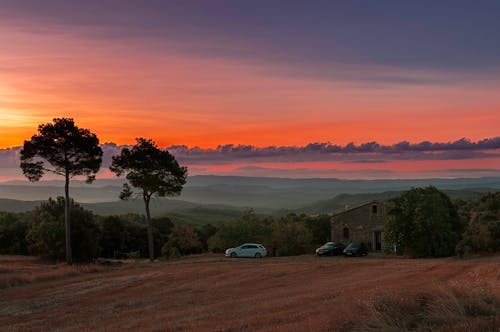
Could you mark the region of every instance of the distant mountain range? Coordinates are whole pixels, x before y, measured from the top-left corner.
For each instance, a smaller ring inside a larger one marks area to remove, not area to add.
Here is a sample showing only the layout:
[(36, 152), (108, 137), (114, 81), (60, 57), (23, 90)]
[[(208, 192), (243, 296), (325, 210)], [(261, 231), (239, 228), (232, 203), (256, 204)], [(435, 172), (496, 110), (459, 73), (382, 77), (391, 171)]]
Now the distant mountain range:
[[(318, 178), (314, 179), (303, 179), (225, 176), (191, 176), (188, 180), (181, 195), (176, 199), (197, 204), (211, 204), (241, 207), (247, 207), (271, 209), (292, 209), (308, 205), (321, 200), (329, 199), (339, 194), (376, 193), (391, 191), (403, 191), (411, 188), (432, 185), (444, 190), (459, 190), (463, 189), (474, 190), (483, 192), (500, 190), (500, 177), (451, 179), (379, 180), (347, 180)], [(33, 183), (26, 181), (13, 181), (0, 183), (0, 198), (23, 200), (42, 200), (63, 195), (63, 182), (58, 180)], [(124, 179), (99, 179), (89, 185), (82, 181), (71, 181), (70, 195), (78, 202), (87, 203), (97, 203), (117, 201)]]
[[(182, 222), (198, 224), (209, 222), (217, 224), (238, 217), (246, 208), (253, 208), (257, 213), (277, 215), (289, 212), (324, 213), (332, 213), (340, 211), (346, 207), (363, 203), (372, 199), (387, 199), (413, 187), (433, 185), (446, 192), (453, 198), (476, 199), (486, 192), (500, 190), (500, 177), (456, 179), (376, 180), (303, 179), (216, 176), (191, 176), (181, 195), (175, 198), (160, 198), (153, 200), (151, 204), (152, 214), (156, 216), (168, 214)], [(124, 181), (120, 179), (99, 179), (90, 185), (82, 181), (72, 181), (70, 193), (73, 198), (97, 214), (103, 215), (133, 213), (144, 213), (143, 200), (119, 201), (118, 196)], [(63, 195), (63, 182), (57, 180), (32, 183), (25, 181), (13, 181), (0, 183), (0, 211), (27, 211), (50, 197), (57, 197)]]

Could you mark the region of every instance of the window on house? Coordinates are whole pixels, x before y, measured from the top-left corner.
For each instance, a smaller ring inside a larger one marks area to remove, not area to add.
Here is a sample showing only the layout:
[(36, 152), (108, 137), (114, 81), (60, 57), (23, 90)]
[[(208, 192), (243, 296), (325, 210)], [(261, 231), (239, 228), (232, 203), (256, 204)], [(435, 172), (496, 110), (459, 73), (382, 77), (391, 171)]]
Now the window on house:
[(343, 231), (343, 235), (344, 241), (348, 241), (349, 239), (349, 229), (346, 227), (344, 227)]
[(377, 215), (378, 211), (378, 207), (375, 203), (373, 206), (372, 204), (372, 210), (371, 208), (372, 215)]

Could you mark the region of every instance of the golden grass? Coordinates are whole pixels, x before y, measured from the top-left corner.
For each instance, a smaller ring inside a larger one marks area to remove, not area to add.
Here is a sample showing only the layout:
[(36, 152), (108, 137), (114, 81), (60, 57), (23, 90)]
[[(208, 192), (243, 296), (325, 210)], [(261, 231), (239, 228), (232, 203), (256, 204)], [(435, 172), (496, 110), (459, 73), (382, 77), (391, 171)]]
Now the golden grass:
[(0, 289), (12, 287), (35, 282), (52, 280), (75, 276), (82, 274), (104, 271), (105, 267), (94, 264), (77, 264), (69, 266), (65, 263), (55, 263), (42, 260), (34, 257), (16, 256), (0, 256)]
[[(218, 255), (201, 255), (176, 261), (150, 263), (141, 261), (114, 268), (98, 266), (96, 272), (91, 265), (86, 271), (84, 266), (69, 267), (50, 264), (40, 266), (35, 278), (29, 282), (0, 290), (0, 330), (16, 331), (57, 329), (63, 331), (91, 330), (104, 331), (134, 330), (149, 331), (406, 331), (499, 331), (500, 256), (467, 260), (449, 259), (433, 259), (417, 260), (374, 257), (346, 259), (342, 257), (322, 258), (311, 256), (264, 258), (260, 259), (228, 259)], [(8, 264), (0, 257), (0, 268), (11, 274), (18, 270), (34, 269), (37, 263), (31, 261)]]
[(372, 295), (370, 301), (365, 302), (360, 311), (366, 315), (364, 320), (355, 324), (352, 330), (364, 331), (496, 331), (500, 328), (500, 299), (498, 295), (492, 292), (489, 286), (471, 282), (467, 282), (460, 285), (456, 284), (447, 286), (432, 284), (419, 289), (401, 290), (394, 292), (380, 292)]

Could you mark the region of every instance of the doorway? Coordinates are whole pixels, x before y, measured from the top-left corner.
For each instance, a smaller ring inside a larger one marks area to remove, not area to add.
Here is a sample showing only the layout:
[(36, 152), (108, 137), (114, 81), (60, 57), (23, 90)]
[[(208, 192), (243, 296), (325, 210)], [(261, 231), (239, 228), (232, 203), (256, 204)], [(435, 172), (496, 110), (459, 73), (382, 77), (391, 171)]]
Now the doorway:
[(375, 231), (374, 234), (374, 247), (376, 251), (381, 251), (382, 249), (382, 232), (380, 231)]

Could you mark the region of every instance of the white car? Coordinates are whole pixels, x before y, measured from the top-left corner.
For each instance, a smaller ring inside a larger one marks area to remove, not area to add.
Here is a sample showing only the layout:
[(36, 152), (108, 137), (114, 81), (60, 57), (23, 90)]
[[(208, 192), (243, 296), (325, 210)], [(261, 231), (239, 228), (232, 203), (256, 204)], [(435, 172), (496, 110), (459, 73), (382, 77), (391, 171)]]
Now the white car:
[(230, 248), (225, 251), (225, 256), (233, 258), (240, 257), (250, 257), (261, 258), (267, 256), (267, 251), (265, 247), (261, 244), (251, 243), (246, 243), (234, 248)]

